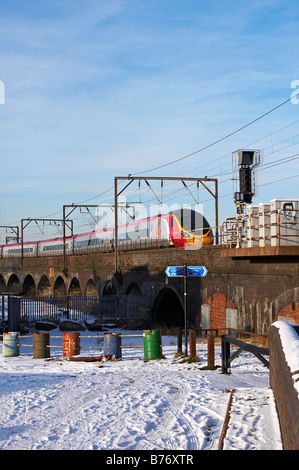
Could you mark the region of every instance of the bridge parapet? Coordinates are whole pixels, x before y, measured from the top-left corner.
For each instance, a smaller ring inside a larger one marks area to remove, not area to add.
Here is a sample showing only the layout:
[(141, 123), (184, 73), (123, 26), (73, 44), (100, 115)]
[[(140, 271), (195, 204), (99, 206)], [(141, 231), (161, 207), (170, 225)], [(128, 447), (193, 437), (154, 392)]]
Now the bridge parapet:
[(278, 321), (271, 326), (269, 336), (270, 360), (270, 385), (273, 391), (275, 398), (279, 418), (284, 450), (299, 450), (299, 381), (299, 325), (291, 325), (282, 321)]
[(67, 270), (64, 270), (63, 257), (14, 259), (0, 259), (0, 292), (28, 295), (81, 295), (79, 296), (109, 294), (122, 296), (131, 293), (152, 297), (151, 309), (155, 316), (162, 315), (164, 310), (169, 312), (167, 318), (171, 318), (171, 309), (180, 310), (183, 305), (184, 290), (182, 278), (167, 278), (165, 271), (167, 266), (196, 265), (206, 266), (208, 273), (204, 278), (188, 278), (188, 316), (192, 325), (202, 325), (203, 319), (207, 328), (218, 328), (233, 327), (229, 322), (234, 319), (234, 328), (253, 332), (264, 335), (268, 333), (270, 326), (281, 316), (299, 324), (299, 248), (293, 246), (243, 248), (231, 249), (220, 246), (205, 246), (198, 250), (189, 250), (170, 248), (125, 252), (119, 253), (119, 266), (120, 272), (116, 277), (114, 253), (85, 254), (67, 257)]

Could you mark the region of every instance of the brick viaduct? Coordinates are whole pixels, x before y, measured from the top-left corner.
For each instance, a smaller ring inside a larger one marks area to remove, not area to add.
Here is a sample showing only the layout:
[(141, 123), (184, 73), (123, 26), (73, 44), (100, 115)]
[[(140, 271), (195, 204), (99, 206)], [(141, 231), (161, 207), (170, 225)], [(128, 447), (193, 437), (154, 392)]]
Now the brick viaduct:
[[(167, 278), (164, 271), (168, 265), (205, 265), (209, 271), (205, 277), (188, 278), (188, 326), (192, 328), (202, 326), (210, 328), (224, 328), (229, 326), (266, 335), (272, 323), (281, 317), (294, 323), (299, 323), (299, 248), (294, 246), (228, 249), (218, 246), (213, 246), (194, 251), (171, 248), (119, 253), (119, 267), (122, 276), (114, 276), (114, 253), (71, 256), (67, 258), (67, 270), (63, 265), (63, 257), (43, 258), (5, 259), (0, 260), (0, 292), (8, 292), (30, 296), (41, 295), (80, 295), (129, 294), (150, 296), (152, 322), (159, 324), (163, 321), (174, 326), (183, 325), (183, 278)], [(231, 324), (232, 318), (235, 323)]]

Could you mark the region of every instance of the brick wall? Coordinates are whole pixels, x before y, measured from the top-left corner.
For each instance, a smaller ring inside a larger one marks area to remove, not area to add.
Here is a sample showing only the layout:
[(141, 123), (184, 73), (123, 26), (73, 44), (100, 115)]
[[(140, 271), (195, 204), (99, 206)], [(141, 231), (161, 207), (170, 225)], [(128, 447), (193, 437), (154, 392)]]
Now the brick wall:
[[(112, 282), (118, 294), (124, 294), (132, 282), (136, 283), (144, 295), (151, 292), (154, 303), (159, 291), (165, 287), (166, 277), (165, 270), (167, 266), (194, 265), (206, 266), (208, 272), (207, 277), (188, 279), (188, 312), (193, 323), (196, 318), (196, 323), (200, 322), (201, 305), (206, 302), (211, 308), (211, 328), (221, 328), (225, 326), (225, 308), (235, 308), (238, 312), (238, 328), (262, 334), (268, 334), (269, 328), (279, 315), (291, 318), (299, 324), (299, 248), (297, 254), (273, 256), (242, 256), (243, 250), (235, 250), (240, 257), (224, 256), (221, 247), (213, 246), (191, 251), (180, 249), (160, 249), (119, 253), (119, 267), (122, 273), (122, 281), (114, 277), (115, 259), (114, 253), (73, 256), (67, 258), (68, 270), (64, 270), (63, 257), (24, 259), (22, 263), (19, 259), (8, 259), (0, 260), (0, 275), (2, 280), (0, 287), (4, 292), (12, 273), (17, 276), (22, 287), (27, 274), (33, 276), (37, 288), (43, 275), (50, 280), (52, 290), (58, 277), (62, 277), (68, 292), (73, 276), (78, 280), (84, 295), (88, 281), (93, 280), (101, 294), (107, 282)], [(169, 286), (174, 289), (183, 303), (183, 284), (181, 279), (171, 278), (167, 280)]]
[[(210, 329), (225, 329), (227, 325), (226, 324), (226, 309), (231, 308), (235, 309), (236, 307), (234, 303), (226, 295), (219, 293), (214, 293), (214, 294), (205, 299), (203, 303), (210, 306)], [(199, 313), (196, 318), (195, 325), (196, 328), (199, 328), (201, 320), (201, 314)]]
[(299, 336), (294, 327), (283, 321), (273, 323), (269, 331), (270, 369), (270, 385), (274, 394), (279, 420), (284, 450), (299, 450), (299, 389), (298, 385), (299, 371)]
[(293, 323), (298, 324), (299, 324), (299, 302), (293, 302), (291, 303), (278, 312), (278, 316), (289, 318), (293, 320)]

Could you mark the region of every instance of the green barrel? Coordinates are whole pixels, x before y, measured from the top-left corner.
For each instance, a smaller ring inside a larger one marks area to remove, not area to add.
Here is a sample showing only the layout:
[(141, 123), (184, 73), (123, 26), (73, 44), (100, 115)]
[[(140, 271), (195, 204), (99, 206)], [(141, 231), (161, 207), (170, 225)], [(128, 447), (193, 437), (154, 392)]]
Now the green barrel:
[(19, 333), (17, 332), (10, 332), (6, 333), (3, 333), (3, 356), (7, 357), (18, 356), (19, 356)]
[(50, 342), (50, 336), (48, 332), (44, 333), (45, 332), (41, 333), (33, 333), (33, 358), (49, 358), (50, 356), (50, 350), (49, 346)]
[(144, 360), (156, 359), (160, 359), (164, 357), (162, 353), (162, 343), (161, 330), (146, 330), (143, 332), (144, 354)]

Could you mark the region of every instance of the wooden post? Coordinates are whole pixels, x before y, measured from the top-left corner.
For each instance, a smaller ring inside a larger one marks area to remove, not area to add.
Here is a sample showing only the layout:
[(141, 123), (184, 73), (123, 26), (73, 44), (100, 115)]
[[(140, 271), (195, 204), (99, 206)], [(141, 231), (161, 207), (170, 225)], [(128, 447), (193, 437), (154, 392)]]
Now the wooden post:
[(213, 334), (212, 334), (208, 336), (208, 369), (210, 370), (214, 370), (215, 368), (215, 350), (214, 345), (215, 343)]
[(190, 351), (190, 358), (193, 359), (197, 359), (196, 350), (196, 335), (194, 330), (190, 330), (189, 333), (189, 341), (190, 347), (189, 345)]

